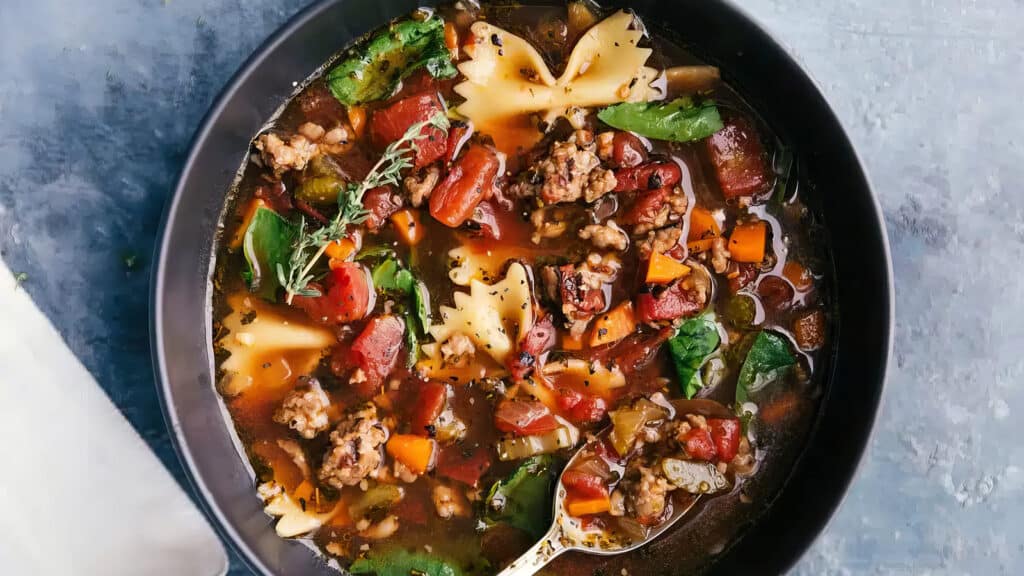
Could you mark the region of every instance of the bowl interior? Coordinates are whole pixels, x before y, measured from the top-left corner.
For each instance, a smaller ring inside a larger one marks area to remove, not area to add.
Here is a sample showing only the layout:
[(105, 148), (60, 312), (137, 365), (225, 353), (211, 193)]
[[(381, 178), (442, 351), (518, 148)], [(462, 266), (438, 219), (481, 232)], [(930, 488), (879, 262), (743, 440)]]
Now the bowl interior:
[[(818, 425), (788, 483), (765, 514), (712, 567), (711, 574), (780, 574), (795, 562), (824, 526), (844, 495), (866, 445), (881, 395), (890, 350), (892, 291), (888, 249), (880, 212), (859, 161), (842, 128), (818, 89), (784, 49), (732, 4), (719, 0), (643, 0), (629, 3), (652, 29), (665, 33), (702, 58), (721, 67), (725, 79), (749, 101), (783, 140), (795, 148), (805, 180), (813, 185), (805, 200), (820, 213), (829, 231), (836, 278), (834, 283), (838, 322), (833, 328), (835, 347)], [(254, 492), (251, 471), (238, 453), (236, 441), (212, 382), (214, 373), (210, 327), (212, 251), (225, 198), (253, 137), (296, 87), (341, 48), (371, 29), (423, 4), (409, 0), (325, 0), (303, 11), (263, 45), (228, 85), (203, 122), (166, 211), (153, 285), (152, 332), (154, 359), (166, 416), (186, 470), (215, 526), (255, 571), (270, 574), (338, 574), (300, 542), (279, 539)]]

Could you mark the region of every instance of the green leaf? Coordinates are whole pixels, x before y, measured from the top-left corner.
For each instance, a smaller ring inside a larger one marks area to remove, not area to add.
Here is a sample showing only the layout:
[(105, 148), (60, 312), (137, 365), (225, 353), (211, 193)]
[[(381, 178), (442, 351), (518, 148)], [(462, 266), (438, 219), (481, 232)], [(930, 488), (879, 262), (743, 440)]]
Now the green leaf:
[(686, 142), (705, 138), (722, 129), (723, 125), (717, 109), (713, 102), (709, 101), (696, 104), (688, 97), (682, 97), (667, 103), (643, 102), (617, 104), (605, 108), (598, 113), (598, 117), (605, 123), (615, 128), (631, 131), (642, 136), (660, 140)]
[(410, 292), (415, 284), (415, 279), (410, 271), (401, 267), (398, 261), (390, 258), (377, 265), (372, 272), (372, 278), (375, 286), (378, 290), (391, 291), (398, 291), (406, 293)]
[(457, 72), (444, 40), (444, 21), (439, 17), (433, 16), (425, 20), (407, 20), (397, 23), (373, 36), (365, 43), (353, 49), (345, 59), (327, 74), (327, 83), (332, 93), (344, 105), (351, 106), (382, 99), (392, 94), (398, 83), (419, 68), (425, 68), (434, 78), (449, 78), (455, 76)]
[(386, 244), (382, 244), (362, 249), (358, 252), (355, 258), (357, 260), (374, 260), (382, 258), (395, 258), (395, 250)]
[(680, 387), (687, 398), (692, 398), (703, 385), (700, 376), (700, 368), (704, 361), (719, 346), (720, 338), (716, 322), (706, 316), (702, 316), (685, 321), (679, 328), (675, 336), (668, 340), (670, 356), (672, 358)]
[(543, 536), (549, 528), (552, 516), (554, 485), (557, 480), (557, 472), (554, 458), (550, 455), (538, 455), (523, 461), (513, 474), (497, 482), (491, 487), (486, 500), (485, 522), (489, 524), (504, 523), (522, 530), (535, 538)]
[(256, 210), (243, 239), (243, 252), (249, 268), (242, 273), (251, 291), (268, 300), (276, 300), (277, 290), (281, 285), (277, 267), (288, 265), (292, 245), (297, 233), (297, 227), (286, 220), (272, 210), (261, 206)]
[(740, 371), (736, 391), (736, 401), (739, 406), (748, 401), (749, 394), (757, 391), (779, 378), (791, 366), (796, 363), (786, 338), (767, 331), (761, 331), (757, 336), (745, 359)]
[(425, 335), (431, 327), (431, 319), (430, 296), (426, 284), (421, 281), (416, 281), (412, 291), (414, 305), (421, 330)]
[(384, 551), (372, 550), (367, 557), (357, 559), (349, 568), (349, 572), (356, 575), (365, 574), (374, 574), (378, 576), (408, 576), (413, 575), (436, 576), (461, 576), (462, 572), (459, 568), (448, 563), (441, 559), (422, 553), (411, 553), (402, 549), (389, 549)]
[(419, 350), (418, 337), (416, 333), (416, 329), (412, 326), (413, 322), (405, 322), (405, 338), (408, 351), (406, 362), (406, 367), (412, 369), (418, 360), (419, 356)]

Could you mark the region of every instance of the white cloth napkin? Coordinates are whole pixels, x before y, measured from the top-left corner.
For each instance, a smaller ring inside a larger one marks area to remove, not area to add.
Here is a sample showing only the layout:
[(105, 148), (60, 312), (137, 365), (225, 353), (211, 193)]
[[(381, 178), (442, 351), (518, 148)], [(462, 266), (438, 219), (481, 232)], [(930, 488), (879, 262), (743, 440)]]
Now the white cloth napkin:
[(17, 284), (7, 267), (0, 261), (0, 573), (14, 575), (85, 575), (210, 576), (227, 572), (227, 557), (218, 539), (202, 515), (65, 344), (60, 335)]

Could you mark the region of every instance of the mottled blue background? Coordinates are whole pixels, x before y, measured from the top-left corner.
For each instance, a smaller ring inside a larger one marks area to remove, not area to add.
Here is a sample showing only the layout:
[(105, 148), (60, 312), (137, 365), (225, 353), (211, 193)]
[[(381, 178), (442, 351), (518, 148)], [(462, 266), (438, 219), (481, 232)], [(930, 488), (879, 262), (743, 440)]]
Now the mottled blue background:
[[(1023, 574), (1024, 568), (1024, 450), (1018, 440), (1020, 415), (1024, 410), (1024, 290), (1018, 270), (1024, 257), (1024, 120), (1019, 102), (1024, 85), (1024, 3), (1020, 0), (748, 0), (741, 4), (788, 44), (822, 85), (865, 159), (886, 213), (897, 281), (896, 344), (885, 405), (868, 459), (842, 510), (795, 572), (808, 575), (883, 574)], [(178, 479), (183, 480), (158, 408), (148, 350), (148, 284), (156, 226), (191, 135), (218, 90), (258, 43), (307, 2), (300, 0), (17, 0), (0, 4), (0, 255), (12, 270), (28, 274), (24, 286), (118, 406)]]

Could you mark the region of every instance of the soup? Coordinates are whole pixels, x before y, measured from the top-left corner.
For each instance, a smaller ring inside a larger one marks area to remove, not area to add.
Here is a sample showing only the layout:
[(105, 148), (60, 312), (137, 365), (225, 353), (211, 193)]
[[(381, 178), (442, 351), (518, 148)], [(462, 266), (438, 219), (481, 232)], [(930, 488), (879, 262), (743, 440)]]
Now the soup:
[(367, 36), (316, 73), (256, 139), (226, 209), (215, 274), (214, 327), (219, 389), (256, 477), (256, 491), (280, 536), (308, 541), (334, 566), (359, 574), (494, 574), (548, 532), (556, 489), (565, 491), (563, 511), (592, 546), (639, 542), (677, 513), (686, 512), (671, 530), (640, 550), (609, 559), (569, 552), (545, 571), (570, 575), (691, 573), (706, 567), (762, 511), (787, 477), (816, 414), (831, 319), (827, 251), (804, 197), (790, 151), (712, 68), (665, 39), (647, 34), (642, 22), (629, 12), (600, 13), (582, 1), (560, 6), (481, 6), (462, 2), (411, 14)]

